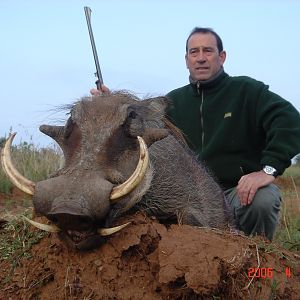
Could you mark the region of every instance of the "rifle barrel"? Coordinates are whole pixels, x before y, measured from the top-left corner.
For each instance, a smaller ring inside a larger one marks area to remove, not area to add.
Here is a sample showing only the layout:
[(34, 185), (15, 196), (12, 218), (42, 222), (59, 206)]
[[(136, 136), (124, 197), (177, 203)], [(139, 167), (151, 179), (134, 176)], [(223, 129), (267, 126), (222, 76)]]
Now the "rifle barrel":
[(88, 7), (85, 6), (84, 8), (87, 24), (90, 38), (93, 54), (96, 67), (96, 71), (95, 75), (96, 75), (98, 79), (96, 82), (97, 88), (100, 89), (100, 85), (104, 84), (103, 83), (103, 80), (100, 66), (98, 56), (96, 47), (93, 34), (91, 23), (91, 14), (92, 10)]

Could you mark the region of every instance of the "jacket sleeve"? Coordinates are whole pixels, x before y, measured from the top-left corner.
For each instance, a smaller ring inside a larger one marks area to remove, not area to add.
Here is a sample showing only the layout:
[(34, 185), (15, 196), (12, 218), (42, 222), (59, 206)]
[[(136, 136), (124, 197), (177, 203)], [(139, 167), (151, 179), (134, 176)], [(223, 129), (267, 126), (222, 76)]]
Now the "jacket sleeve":
[(292, 157), (300, 153), (300, 116), (298, 111), (292, 104), (276, 94), (268, 90), (268, 86), (264, 86), (257, 108), (259, 125), (260, 125), (265, 133), (265, 143), (261, 159), (261, 165), (270, 165), (277, 169), (280, 176), (286, 168), (290, 166)]

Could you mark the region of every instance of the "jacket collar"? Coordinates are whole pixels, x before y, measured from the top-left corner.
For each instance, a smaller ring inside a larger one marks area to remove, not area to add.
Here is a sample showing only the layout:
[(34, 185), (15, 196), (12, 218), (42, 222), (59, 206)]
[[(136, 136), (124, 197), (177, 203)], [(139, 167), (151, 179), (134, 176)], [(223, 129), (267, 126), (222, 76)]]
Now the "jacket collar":
[(192, 87), (198, 89), (196, 90), (202, 89), (206, 89), (214, 87), (224, 78), (228, 76), (225, 72), (223, 67), (221, 67), (219, 71), (211, 78), (207, 80), (201, 81), (197, 81), (191, 78), (191, 76), (189, 76), (189, 80)]

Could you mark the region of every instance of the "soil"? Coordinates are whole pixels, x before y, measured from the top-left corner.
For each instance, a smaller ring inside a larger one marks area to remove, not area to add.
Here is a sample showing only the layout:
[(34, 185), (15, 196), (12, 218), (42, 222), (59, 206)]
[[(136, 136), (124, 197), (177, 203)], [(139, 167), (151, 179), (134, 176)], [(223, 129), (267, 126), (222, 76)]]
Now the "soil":
[[(12, 277), (7, 279), (12, 267), (6, 260), (0, 261), (0, 299), (108, 299), (127, 300), (183, 299), (300, 299), (300, 253), (287, 251), (258, 237), (251, 238), (233, 233), (204, 228), (193, 227), (186, 225), (164, 225), (140, 213), (127, 217), (132, 223), (121, 231), (108, 238), (106, 243), (97, 249), (89, 252), (80, 252), (71, 249), (55, 234), (48, 234), (31, 248), (31, 258), (23, 258), (14, 270)], [(12, 204), (12, 211), (16, 212), (21, 208)], [(254, 277), (255, 268), (259, 269)], [(0, 198), (0, 205), (4, 200)]]

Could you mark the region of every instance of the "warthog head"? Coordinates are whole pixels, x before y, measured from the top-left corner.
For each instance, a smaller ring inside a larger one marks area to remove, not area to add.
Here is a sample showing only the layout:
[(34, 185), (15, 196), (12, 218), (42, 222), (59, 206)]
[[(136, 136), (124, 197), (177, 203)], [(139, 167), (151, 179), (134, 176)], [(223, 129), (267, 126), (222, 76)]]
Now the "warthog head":
[(64, 167), (49, 179), (34, 183), (20, 175), (11, 163), (10, 154), (10, 148), (14, 135), (9, 138), (2, 152), (2, 166), (14, 184), (27, 193), (33, 195), (33, 202), (36, 213), (47, 217), (55, 226), (43, 226), (32, 221), (30, 222), (46, 230), (60, 232), (70, 244), (79, 249), (88, 249), (99, 245), (103, 240), (102, 236), (108, 235), (123, 228), (127, 224), (113, 228), (105, 228), (110, 222), (113, 216), (110, 216), (111, 208), (117, 206), (119, 210), (126, 211), (136, 204), (146, 192), (150, 186), (153, 174), (147, 148), (153, 143), (166, 137), (169, 133), (165, 125), (164, 118), (165, 102), (163, 98), (158, 98), (141, 101), (137, 101), (133, 96), (123, 93), (117, 93), (91, 98), (85, 98), (75, 103), (71, 109), (69, 118), (64, 126), (41, 125), (40, 130), (55, 140), (62, 148), (65, 160)]

